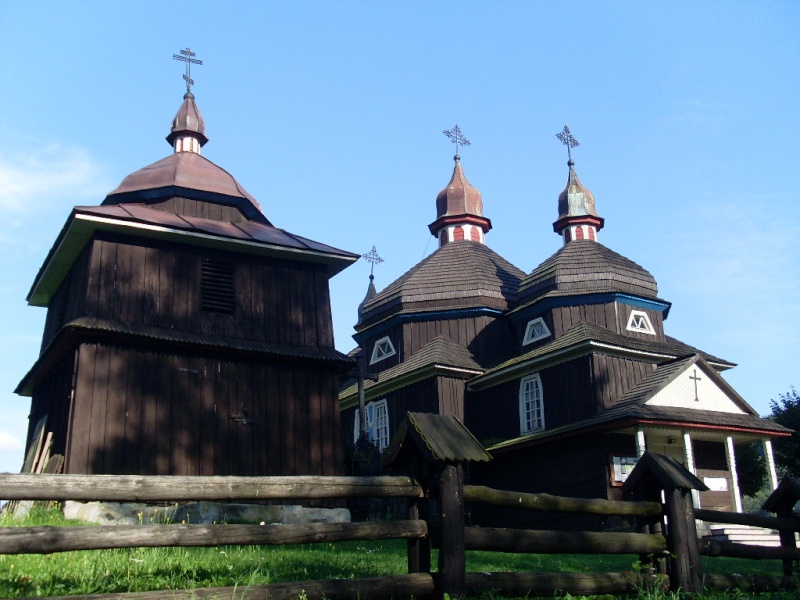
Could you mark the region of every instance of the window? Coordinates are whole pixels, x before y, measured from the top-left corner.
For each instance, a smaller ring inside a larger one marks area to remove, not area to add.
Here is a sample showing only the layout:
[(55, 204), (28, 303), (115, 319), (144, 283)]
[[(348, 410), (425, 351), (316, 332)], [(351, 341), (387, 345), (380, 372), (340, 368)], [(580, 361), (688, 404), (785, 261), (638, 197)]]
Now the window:
[[(370, 402), (365, 405), (365, 409), (367, 418), (367, 438), (372, 442), (382, 451), (388, 446), (390, 437), (389, 420), (387, 401), (385, 399), (375, 402)], [(354, 442), (357, 442), (360, 434), (360, 411), (356, 408), (354, 419)]]
[(650, 321), (648, 316), (645, 312), (637, 310), (632, 310), (628, 321), (626, 329), (630, 331), (655, 335), (655, 331)]
[(396, 352), (388, 336), (383, 338), (382, 338), (375, 343), (371, 357), (370, 364), (373, 364), (396, 354)]
[(537, 373), (523, 378), (520, 383), (519, 402), (520, 424), (520, 430), (521, 434), (525, 434), (544, 429), (543, 394), (541, 378)]
[(523, 341), (523, 345), (529, 344), (533, 342), (547, 337), (552, 334), (541, 317), (528, 322)]
[(234, 263), (222, 260), (203, 258), (201, 266), (201, 307), (203, 311), (227, 314), (233, 314), (235, 307), (234, 272)]

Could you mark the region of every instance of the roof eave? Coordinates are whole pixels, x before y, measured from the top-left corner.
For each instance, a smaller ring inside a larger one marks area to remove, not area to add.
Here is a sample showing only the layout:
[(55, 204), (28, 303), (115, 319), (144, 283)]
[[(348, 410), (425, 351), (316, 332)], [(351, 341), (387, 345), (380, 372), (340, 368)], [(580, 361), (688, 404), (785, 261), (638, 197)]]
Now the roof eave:
[(50, 251), (35, 280), (27, 297), (28, 304), (35, 306), (46, 306), (61, 283), (77, 257), (94, 234), (98, 231), (136, 235), (152, 239), (167, 240), (191, 245), (254, 255), (270, 256), (326, 265), (329, 276), (335, 275), (358, 259), (359, 255), (343, 252), (339, 254), (324, 253), (308, 249), (299, 249), (253, 241), (241, 240), (205, 233), (186, 231), (164, 226), (83, 214), (74, 210)]

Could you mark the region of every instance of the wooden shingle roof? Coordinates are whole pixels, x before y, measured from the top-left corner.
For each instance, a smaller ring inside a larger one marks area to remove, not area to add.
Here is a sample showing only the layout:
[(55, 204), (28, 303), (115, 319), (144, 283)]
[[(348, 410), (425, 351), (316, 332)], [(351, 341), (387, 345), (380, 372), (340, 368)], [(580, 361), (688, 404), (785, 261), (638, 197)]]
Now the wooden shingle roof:
[(515, 306), (520, 281), (525, 277), (525, 273), (483, 244), (467, 241), (456, 241), (444, 245), (370, 299), (363, 307), (362, 322), (367, 325), (403, 310), (415, 309), (426, 310), (478, 307), (485, 307), (507, 310)]
[(383, 465), (396, 464), (398, 457), (409, 452), (411, 445), (428, 462), (487, 462), (493, 459), (474, 436), (456, 417), (427, 413), (419, 413), (409, 412), (393, 437), (391, 443), (382, 459)]
[(552, 356), (562, 355), (572, 350), (578, 351), (584, 346), (593, 344), (608, 351), (630, 351), (660, 356), (665, 361), (681, 357), (698, 354), (714, 366), (728, 368), (735, 366), (733, 363), (706, 353), (668, 336), (666, 341), (647, 340), (621, 335), (603, 327), (586, 321), (580, 321), (560, 337), (549, 343), (505, 361), (486, 370), (484, 374), (472, 381), (470, 385), (484, 387), (493, 379), (499, 384), (503, 379), (503, 372), (507, 372), (510, 376), (529, 363)]
[(613, 291), (632, 294), (648, 298), (657, 298), (657, 284), (654, 277), (641, 266), (602, 245), (597, 242), (588, 240), (574, 240), (565, 245), (541, 264), (521, 282), (519, 289), (519, 304), (523, 305), (534, 301), (551, 291), (582, 293), (590, 292)]
[[(437, 372), (454, 371), (466, 379), (482, 372), (483, 368), (467, 348), (445, 336), (437, 336), (425, 345), (410, 358), (404, 362), (379, 373), (376, 381), (370, 380), (365, 381), (365, 391), (380, 387), (381, 393), (406, 385)], [(357, 393), (357, 383), (351, 382), (340, 393), (340, 400), (344, 401)]]

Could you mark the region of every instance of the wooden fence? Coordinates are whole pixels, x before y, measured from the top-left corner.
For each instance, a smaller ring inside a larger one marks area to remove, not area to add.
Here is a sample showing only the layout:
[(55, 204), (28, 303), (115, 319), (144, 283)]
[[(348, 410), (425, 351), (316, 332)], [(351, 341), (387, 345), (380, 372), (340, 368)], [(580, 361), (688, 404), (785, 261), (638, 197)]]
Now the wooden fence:
[[(800, 530), (797, 519), (786, 514), (798, 481), (783, 482), (772, 503), (784, 514), (778, 517), (756, 517), (691, 509), (690, 490), (662, 485), (666, 503), (645, 500), (616, 502), (519, 493), (463, 484), (463, 469), (459, 463), (446, 462), (425, 469), (430, 475), (423, 480), (402, 477), (162, 477), (87, 475), (0, 475), (0, 498), (21, 500), (184, 501), (246, 501), (348, 498), (406, 498), (409, 507), (407, 519), (387, 522), (293, 525), (200, 525), (170, 524), (133, 526), (41, 527), (9, 527), (0, 529), (0, 553), (11, 554), (149, 546), (281, 545), (352, 540), (407, 539), (409, 574), (375, 578), (312, 581), (233, 588), (217, 588), (104, 595), (91, 598), (139, 598), (146, 600), (184, 597), (205, 598), (297, 598), (303, 591), (308, 598), (345, 598), (438, 597), (490, 590), (505, 596), (548, 595), (569, 593), (582, 595), (630, 593), (645, 585), (692, 591), (705, 587), (756, 590), (792, 589), (796, 583), (793, 569), (799, 556), (794, 544), (794, 532)], [(576, 554), (634, 554), (653, 564), (648, 573), (468, 573), (465, 550)], [(627, 533), (465, 527), (464, 506), (469, 503), (554, 513), (624, 516), (636, 520), (639, 531)], [(695, 518), (719, 522), (748, 524), (781, 530), (783, 543), (781, 548), (753, 548), (729, 543), (699, 542), (694, 531)], [(742, 577), (733, 575), (703, 575), (699, 559), (701, 555), (783, 559), (785, 576)], [(651, 478), (639, 477), (638, 485), (651, 494), (658, 491)], [(431, 548), (438, 548), (438, 570), (431, 569)]]

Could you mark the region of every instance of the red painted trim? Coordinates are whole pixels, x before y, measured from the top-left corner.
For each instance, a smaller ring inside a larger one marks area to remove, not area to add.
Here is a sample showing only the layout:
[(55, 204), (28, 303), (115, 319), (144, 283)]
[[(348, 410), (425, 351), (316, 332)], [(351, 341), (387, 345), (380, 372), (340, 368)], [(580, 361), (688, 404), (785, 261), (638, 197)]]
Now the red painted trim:
[(485, 234), (492, 228), (491, 221), (487, 218), (466, 214), (461, 215), (454, 215), (444, 216), (439, 218), (428, 226), (430, 231), (433, 236), (437, 236), (439, 231), (444, 227), (448, 225), (458, 225), (469, 224), (481, 227)]
[(555, 233), (561, 233), (568, 227), (575, 225), (581, 225), (583, 224), (594, 225), (598, 231), (604, 227), (604, 219), (600, 217), (596, 217), (589, 215), (582, 216), (564, 217), (553, 223), (553, 229)]

